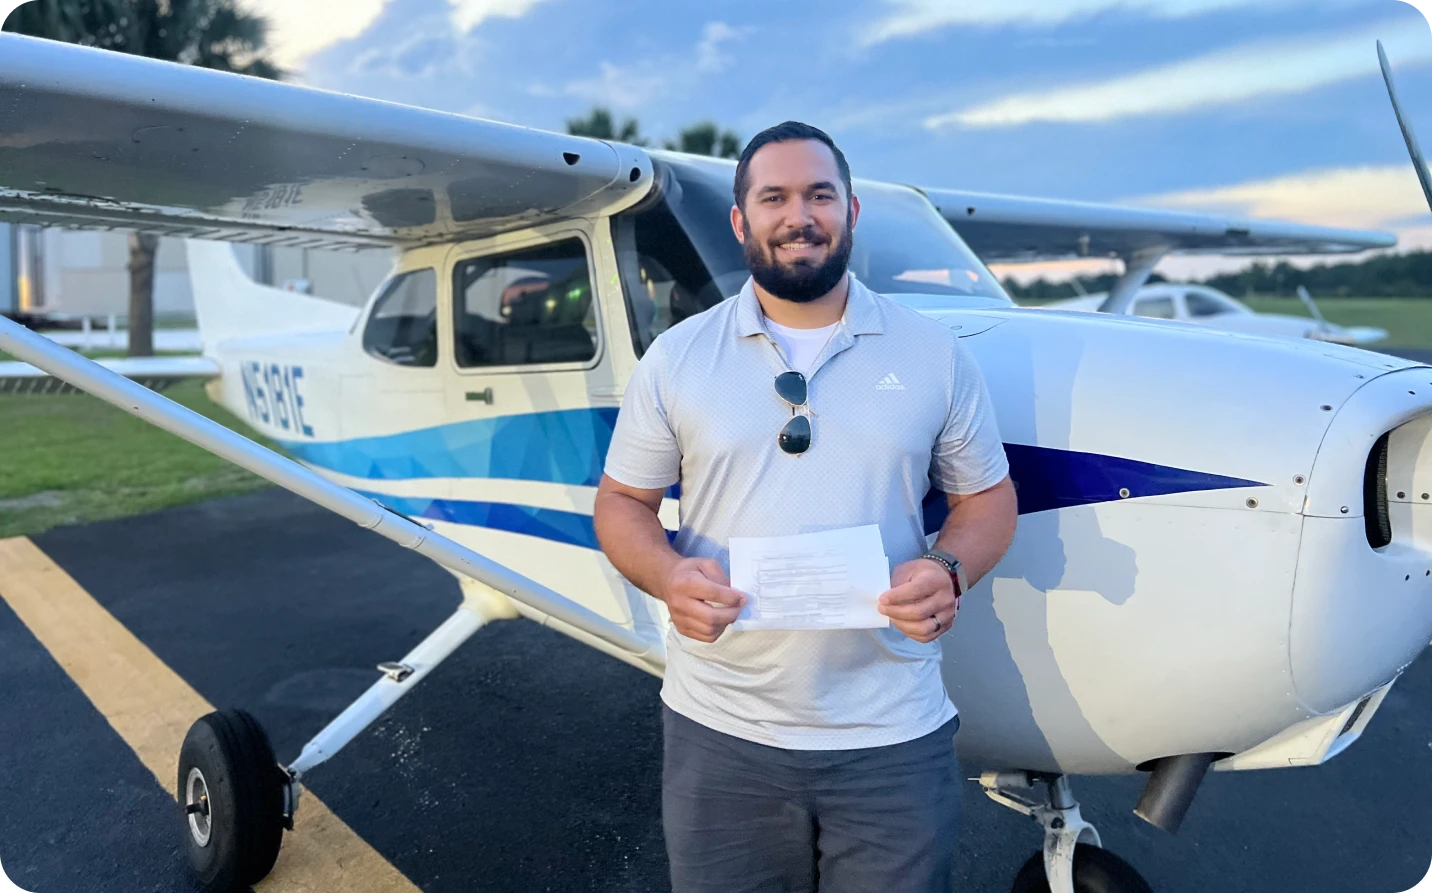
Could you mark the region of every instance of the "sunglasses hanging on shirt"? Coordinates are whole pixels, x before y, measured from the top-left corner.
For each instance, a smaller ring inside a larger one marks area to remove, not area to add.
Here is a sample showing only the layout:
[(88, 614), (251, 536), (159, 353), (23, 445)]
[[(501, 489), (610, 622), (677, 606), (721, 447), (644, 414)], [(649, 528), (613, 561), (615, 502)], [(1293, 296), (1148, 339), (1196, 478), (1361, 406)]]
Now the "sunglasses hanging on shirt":
[(799, 413), (799, 408), (806, 407), (808, 396), (807, 380), (800, 372), (788, 371), (775, 377), (775, 389), (780, 398), (792, 407), (793, 418), (782, 428), (778, 436), (778, 444), (781, 450), (790, 455), (798, 456), (810, 449), (812, 433), (809, 417)]

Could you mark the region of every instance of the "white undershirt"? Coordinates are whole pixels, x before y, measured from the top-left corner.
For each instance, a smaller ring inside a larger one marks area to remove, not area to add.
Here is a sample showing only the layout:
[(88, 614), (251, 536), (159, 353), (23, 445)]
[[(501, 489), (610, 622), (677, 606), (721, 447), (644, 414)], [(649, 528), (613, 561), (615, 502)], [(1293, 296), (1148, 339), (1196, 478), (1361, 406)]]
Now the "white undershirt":
[(771, 334), (784, 352), (791, 369), (808, 376), (811, 368), (827, 343), (833, 336), (833, 331), (839, 326), (839, 322), (817, 329), (802, 329), (786, 327), (767, 319), (766, 324)]

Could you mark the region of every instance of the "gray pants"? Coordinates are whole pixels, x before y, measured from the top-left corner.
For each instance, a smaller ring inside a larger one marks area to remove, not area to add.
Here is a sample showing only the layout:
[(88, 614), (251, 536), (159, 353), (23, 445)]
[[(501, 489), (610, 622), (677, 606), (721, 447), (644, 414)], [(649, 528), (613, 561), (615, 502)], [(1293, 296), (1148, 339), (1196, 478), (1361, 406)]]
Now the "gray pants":
[(664, 707), (663, 821), (674, 893), (952, 893), (953, 862), (961, 808), (961, 777), (952, 744), (958, 718), (923, 738), (891, 746), (839, 751), (792, 751), (762, 745), (717, 732)]

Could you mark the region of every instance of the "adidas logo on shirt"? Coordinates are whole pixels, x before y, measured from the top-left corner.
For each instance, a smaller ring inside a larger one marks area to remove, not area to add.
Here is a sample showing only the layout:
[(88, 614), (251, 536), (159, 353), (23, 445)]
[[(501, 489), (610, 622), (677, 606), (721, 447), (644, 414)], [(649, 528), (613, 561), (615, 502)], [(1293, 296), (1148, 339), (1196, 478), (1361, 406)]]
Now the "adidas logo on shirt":
[(876, 390), (905, 390), (905, 387), (892, 372), (883, 377), (876, 386)]

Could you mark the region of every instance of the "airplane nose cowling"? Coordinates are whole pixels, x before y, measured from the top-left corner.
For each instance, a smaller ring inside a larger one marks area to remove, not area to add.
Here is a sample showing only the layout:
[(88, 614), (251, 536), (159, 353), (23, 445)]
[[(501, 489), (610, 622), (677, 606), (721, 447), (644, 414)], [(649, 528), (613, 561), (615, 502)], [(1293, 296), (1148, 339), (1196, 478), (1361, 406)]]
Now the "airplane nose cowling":
[(1432, 369), (1416, 368), (1385, 374), (1367, 383), (1338, 408), (1320, 448), (1308, 481), (1303, 538), (1297, 564), (1290, 631), (1290, 657), (1295, 691), (1305, 705), (1321, 714), (1340, 709), (1388, 683), (1417, 656), (1432, 638)]

